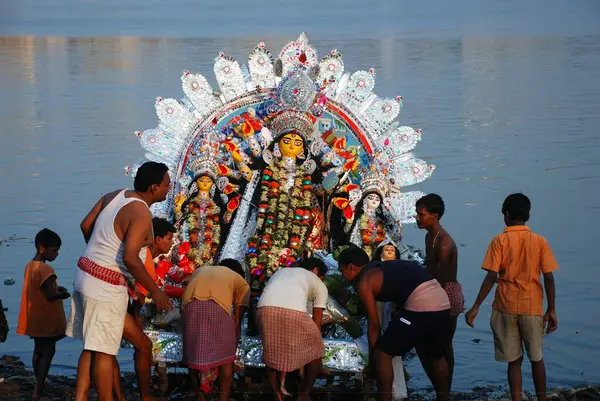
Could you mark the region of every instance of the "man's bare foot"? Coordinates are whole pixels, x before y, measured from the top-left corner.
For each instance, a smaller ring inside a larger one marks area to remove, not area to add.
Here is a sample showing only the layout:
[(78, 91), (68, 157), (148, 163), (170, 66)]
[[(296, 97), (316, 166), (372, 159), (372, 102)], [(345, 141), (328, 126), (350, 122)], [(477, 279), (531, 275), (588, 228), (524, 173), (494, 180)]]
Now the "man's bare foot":
[(285, 389), (285, 384), (286, 383), (282, 382), (280, 387), (280, 391), (283, 396), (291, 396), (291, 394), (287, 392), (286, 387)]
[(43, 392), (38, 392), (36, 388), (34, 391), (32, 395), (32, 400), (34, 401), (38, 401), (46, 395), (45, 390), (41, 391)]
[(307, 395), (302, 395), (298, 397), (297, 401), (311, 401), (310, 397)]

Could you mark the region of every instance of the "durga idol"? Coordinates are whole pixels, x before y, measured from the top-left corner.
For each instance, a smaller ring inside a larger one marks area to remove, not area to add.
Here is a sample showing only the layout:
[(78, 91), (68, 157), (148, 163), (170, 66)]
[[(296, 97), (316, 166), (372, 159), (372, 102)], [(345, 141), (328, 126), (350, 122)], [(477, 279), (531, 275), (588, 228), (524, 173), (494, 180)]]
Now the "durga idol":
[(261, 282), (281, 267), (288, 267), (293, 265), (307, 246), (309, 236), (316, 243), (320, 242), (313, 233), (311, 228), (315, 222), (320, 222), (321, 228), (323, 220), (322, 213), (314, 208), (318, 203), (313, 185), (313, 174), (317, 165), (309, 156), (308, 141), (314, 129), (314, 119), (309, 113), (292, 110), (285, 110), (274, 119), (270, 127), (275, 136), (272, 147), (262, 152), (265, 164), (258, 189), (257, 204), (258, 208), (256, 230), (248, 242), (247, 260), (252, 275)]

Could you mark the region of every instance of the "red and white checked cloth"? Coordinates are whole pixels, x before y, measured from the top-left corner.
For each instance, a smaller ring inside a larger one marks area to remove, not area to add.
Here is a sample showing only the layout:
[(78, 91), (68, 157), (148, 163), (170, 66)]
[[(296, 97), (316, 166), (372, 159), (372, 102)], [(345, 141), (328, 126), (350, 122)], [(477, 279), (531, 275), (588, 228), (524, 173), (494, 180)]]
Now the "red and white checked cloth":
[(270, 368), (283, 372), (290, 372), (296, 370), (313, 361), (322, 358), (324, 354), (324, 346), (320, 331), (308, 313), (290, 309), (270, 306), (258, 308), (257, 315), (257, 321), (263, 347), (263, 361)]
[(204, 371), (235, 361), (237, 345), (234, 319), (220, 306), (212, 300), (203, 301), (193, 300), (184, 306), (182, 315), (183, 325), (183, 349), (184, 361), (189, 368)]
[(120, 271), (116, 271), (99, 265), (90, 259), (86, 257), (80, 257), (77, 265), (78, 268), (96, 278), (110, 284), (114, 285), (123, 286), (127, 286), (126, 279)]
[(450, 281), (445, 283), (443, 287), (447, 294), (451, 305), (450, 312), (450, 316), (457, 316), (461, 313), (465, 311), (464, 304), (465, 300), (462, 291), (462, 287), (459, 283), (454, 281)]

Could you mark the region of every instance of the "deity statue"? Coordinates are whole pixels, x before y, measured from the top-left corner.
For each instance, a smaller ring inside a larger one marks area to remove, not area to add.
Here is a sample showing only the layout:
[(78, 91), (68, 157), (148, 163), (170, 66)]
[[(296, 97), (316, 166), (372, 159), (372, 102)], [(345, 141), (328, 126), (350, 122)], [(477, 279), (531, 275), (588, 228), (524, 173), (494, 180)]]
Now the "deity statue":
[[(276, 61), (262, 42), (257, 45), (244, 65), (221, 52), (215, 60), (213, 69), (218, 87), (214, 88), (202, 74), (186, 72), (181, 76), (184, 99), (158, 97), (155, 102), (158, 126), (136, 133), (148, 159), (166, 164), (173, 184), (165, 201), (152, 206), (152, 213), (170, 220), (176, 227), (178, 244), (167, 260), (160, 261), (157, 271), (166, 288), (172, 285), (173, 296), (180, 294), (186, 275), (203, 264), (217, 264), (226, 257), (238, 260), (250, 274), (253, 293), (259, 292), (270, 275), (280, 268), (295, 265), (307, 255), (329, 258), (341, 246), (358, 245), (375, 258), (389, 260), (393, 252), (386, 242), (387, 237), (397, 244), (396, 258), (417, 260), (418, 256), (399, 241), (401, 224), (414, 222), (415, 203), (423, 194), (417, 191), (401, 193), (400, 188), (417, 184), (430, 176), (434, 167), (413, 155), (412, 151), (421, 139), (421, 131), (402, 125), (397, 121), (403, 99), (380, 97), (374, 92), (376, 77), (375, 70), (348, 72), (341, 53), (334, 49), (321, 59), (304, 34), (282, 48)], [(365, 315), (357, 296), (338, 282), (341, 291), (329, 291), (354, 316)], [(154, 359), (171, 360), (173, 351), (181, 352), (181, 336), (178, 346), (161, 347), (161, 341), (172, 343), (175, 333), (162, 333), (153, 345)], [(338, 369), (331, 361), (347, 361), (347, 355), (357, 355), (355, 345), (346, 341), (337, 347), (345, 356), (334, 356), (324, 365)], [(252, 367), (248, 351), (255, 343), (244, 341), (240, 351), (245, 364)], [(249, 340), (256, 341), (251, 315), (244, 336)], [(352, 327), (338, 321), (353, 338)], [(328, 280), (342, 279), (339, 274), (330, 274)], [(134, 165), (124, 171), (135, 174), (137, 169)], [(335, 328), (336, 335), (347, 336)], [(362, 371), (362, 365), (352, 371)]]
[[(271, 129), (277, 133), (271, 150), (262, 151), (265, 164), (257, 191), (257, 213), (256, 230), (248, 242), (247, 261), (253, 275), (261, 280), (271, 275), (282, 266), (291, 266), (296, 263), (306, 245), (307, 238), (314, 233), (311, 229), (313, 222), (322, 219), (322, 213), (315, 207), (318, 203), (312, 176), (317, 165), (309, 157), (307, 138), (312, 134), (314, 122), (308, 113), (286, 110), (273, 120)], [(318, 247), (319, 239), (317, 233), (313, 237), (313, 244)]]
[(372, 260), (375, 261), (385, 261), (398, 260), (402, 257), (400, 251), (394, 243), (390, 240), (386, 239), (379, 245), (374, 254)]
[(342, 233), (336, 236), (339, 245), (350, 243), (362, 248), (371, 259), (382, 242), (388, 237), (401, 238), (401, 224), (393, 220), (384, 207), (384, 201), (389, 191), (387, 182), (384, 175), (376, 171), (371, 171), (363, 175), (360, 188), (350, 191), (348, 202), (341, 198), (334, 200), (333, 205), (344, 212), (341, 218), (339, 212), (332, 214), (331, 225), (333, 229), (340, 226), (340, 217)]
[(215, 155), (206, 152), (190, 161), (189, 168), (195, 177), (188, 191), (190, 196), (186, 199), (184, 194), (178, 194), (175, 201), (175, 215), (180, 217), (177, 223), (181, 228), (181, 242), (189, 242), (190, 246), (185, 255), (191, 266), (192, 271), (205, 264), (213, 264), (220, 249), (221, 243), (226, 232), (228, 223), (239, 202), (234, 198), (228, 201), (227, 194), (227, 188), (233, 186), (229, 182), (218, 189), (217, 180), (227, 180), (218, 173), (229, 171), (218, 164)]

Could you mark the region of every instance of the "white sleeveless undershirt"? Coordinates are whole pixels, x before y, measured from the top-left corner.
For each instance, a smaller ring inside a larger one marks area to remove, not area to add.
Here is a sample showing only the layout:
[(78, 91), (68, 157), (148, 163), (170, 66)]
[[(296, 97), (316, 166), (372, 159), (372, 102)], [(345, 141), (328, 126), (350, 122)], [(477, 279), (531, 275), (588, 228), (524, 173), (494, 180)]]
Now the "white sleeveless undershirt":
[[(126, 280), (132, 283), (135, 281), (123, 262), (124, 244), (118, 237), (115, 231), (115, 218), (119, 211), (125, 206), (135, 201), (141, 202), (147, 207), (146, 203), (137, 197), (126, 198), (124, 189), (107, 205), (98, 216), (95, 222), (93, 231), (83, 256), (103, 267), (114, 271), (118, 271), (125, 276)], [(102, 301), (111, 301), (128, 297), (127, 287), (123, 286), (113, 285), (94, 277), (78, 268), (76, 272), (74, 286), (75, 290), (88, 297)], [(142, 262), (146, 259), (147, 247), (143, 247), (140, 251), (140, 258)]]

